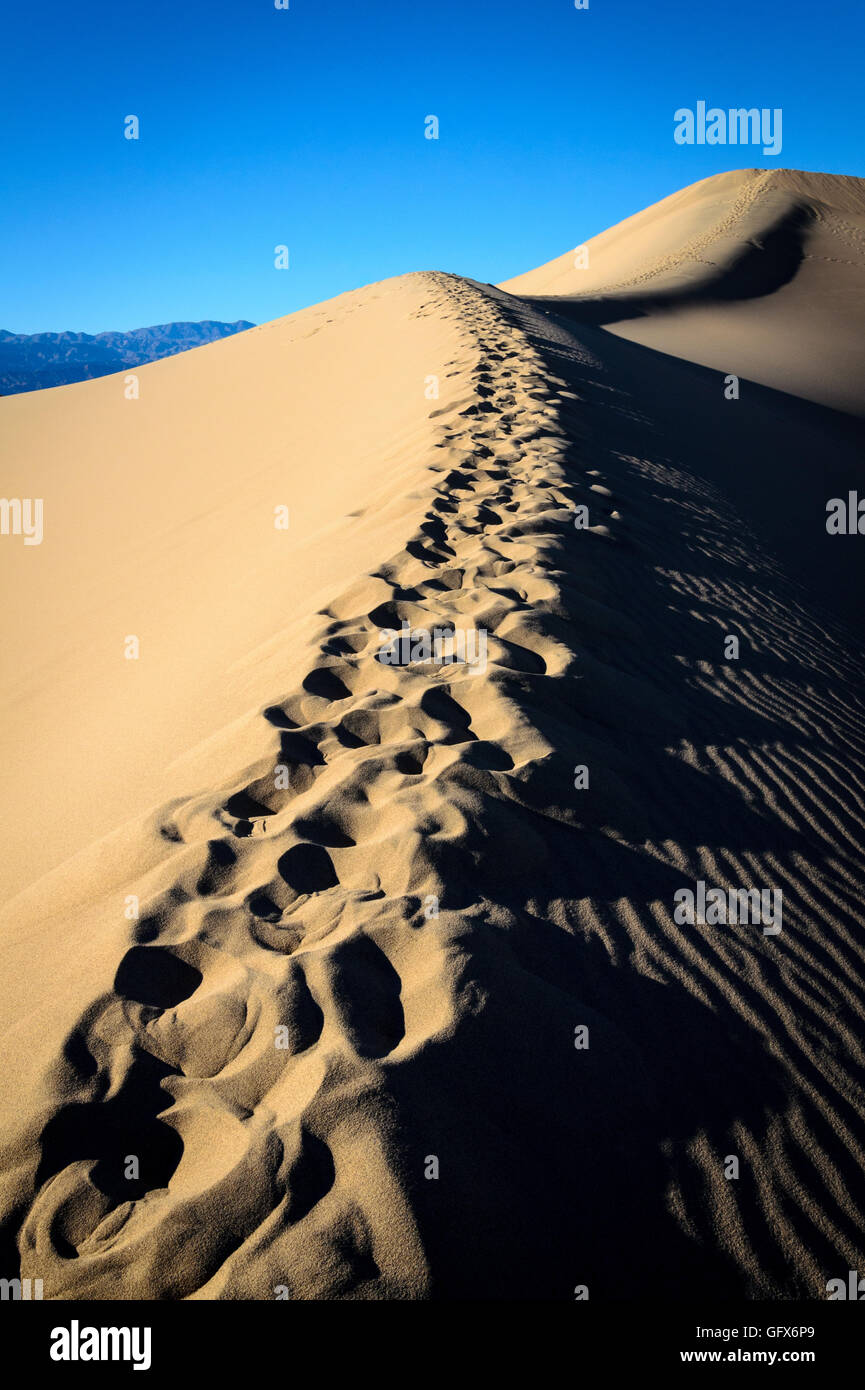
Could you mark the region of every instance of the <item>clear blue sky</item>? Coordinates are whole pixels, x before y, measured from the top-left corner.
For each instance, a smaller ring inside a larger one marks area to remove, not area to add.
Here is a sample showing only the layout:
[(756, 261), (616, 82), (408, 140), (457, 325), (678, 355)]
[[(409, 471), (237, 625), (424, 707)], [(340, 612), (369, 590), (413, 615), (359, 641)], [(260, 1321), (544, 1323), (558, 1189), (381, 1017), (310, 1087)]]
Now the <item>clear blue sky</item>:
[[(0, 45), (0, 278), (0, 327), (14, 331), (126, 329), (159, 322), (204, 318), (264, 321), (362, 284), (411, 270), (439, 268), (493, 282), (537, 265), (684, 185), (726, 168), (783, 166), (864, 175), (861, 97), (865, 17), (855, 0), (732, 0), (705, 7), (692, 0), (591, 0), (587, 12), (564, 0), (291, 0), (288, 12), (262, 0), (21, 0), (4, 8)], [(672, 112), (701, 98), (713, 105), (783, 108), (783, 148), (779, 159), (765, 158), (759, 148), (676, 146)], [(274, 245), (290, 246), (291, 269), (274, 270)], [(140, 141), (123, 139), (123, 118), (140, 117)], [(424, 116), (439, 116), (440, 140), (424, 139)]]

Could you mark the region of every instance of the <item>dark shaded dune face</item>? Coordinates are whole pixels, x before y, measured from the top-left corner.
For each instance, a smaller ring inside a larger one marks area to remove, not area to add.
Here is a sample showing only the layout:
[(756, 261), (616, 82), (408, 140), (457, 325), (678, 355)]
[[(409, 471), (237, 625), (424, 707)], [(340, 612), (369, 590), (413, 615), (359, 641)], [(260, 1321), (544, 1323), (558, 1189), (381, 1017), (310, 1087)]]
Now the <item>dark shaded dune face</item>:
[(606, 296), (576, 295), (574, 305), (563, 305), (556, 299), (538, 298), (538, 307), (571, 311), (585, 326), (621, 325), (625, 320), (668, 315), (691, 308), (759, 299), (775, 294), (790, 284), (801, 270), (818, 219), (814, 208), (791, 199), (783, 211), (768, 212), (758, 238), (736, 246), (727, 263), (715, 268), (695, 284), (652, 291), (652, 275), (635, 276), (635, 287), (614, 290)]
[[(819, 487), (854, 468), (857, 427), (828, 408), (750, 381), (737, 402), (724, 401), (722, 375), (582, 322), (579, 304), (544, 303), (445, 275), (420, 276), (412, 312), (450, 324), (422, 515), (399, 548), (329, 601), (292, 684), (258, 704), (238, 760), (200, 796), (174, 802), (149, 821), (153, 868), (127, 885), (142, 909), (119, 946), (105, 986), (46, 1056), (46, 1105), (27, 1131), (5, 1229), (23, 1268), (61, 1297), (290, 1299), (546, 1299), (571, 1301), (582, 1286), (593, 1300), (823, 1298), (827, 1279), (865, 1264), (865, 1072), (858, 1045), (864, 989), (865, 733), (858, 550), (827, 547)], [(760, 920), (681, 920), (676, 895), (699, 884), (782, 894), (777, 934)], [(739, 256), (733, 236), (723, 262), (736, 305), (784, 293), (803, 273), (774, 243)], [(380, 631), (404, 621), (486, 639), (453, 662), (380, 662)], [(776, 208), (775, 232), (789, 249), (806, 247), (813, 221)], [(754, 294), (767, 253), (779, 262), (772, 295)], [(741, 194), (739, 175), (723, 177), (720, 222)], [(132, 1181), (123, 1166), (139, 1149), (143, 1158)], [(822, 444), (819, 483), (805, 473)]]

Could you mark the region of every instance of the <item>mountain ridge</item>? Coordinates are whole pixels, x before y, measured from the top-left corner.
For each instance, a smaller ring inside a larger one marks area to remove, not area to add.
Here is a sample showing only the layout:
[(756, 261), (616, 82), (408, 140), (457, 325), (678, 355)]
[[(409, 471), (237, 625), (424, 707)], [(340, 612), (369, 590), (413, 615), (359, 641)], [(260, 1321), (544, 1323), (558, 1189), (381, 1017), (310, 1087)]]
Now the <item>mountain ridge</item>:
[(0, 395), (6, 396), (98, 378), (128, 368), (136, 367), (231, 336), (255, 326), (251, 321), (239, 320), (232, 323), (207, 319), (200, 321), (180, 321), (146, 326), (127, 331), (105, 330), (93, 335), (69, 330), (22, 335), (0, 328)]

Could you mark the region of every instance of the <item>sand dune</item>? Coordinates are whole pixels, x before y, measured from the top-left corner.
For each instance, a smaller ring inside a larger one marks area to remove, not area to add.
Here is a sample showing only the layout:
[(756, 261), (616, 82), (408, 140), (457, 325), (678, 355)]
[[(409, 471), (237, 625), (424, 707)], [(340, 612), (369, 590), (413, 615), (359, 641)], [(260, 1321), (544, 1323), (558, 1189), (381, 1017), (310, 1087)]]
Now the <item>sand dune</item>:
[(602, 324), (621, 337), (860, 416), (865, 414), (865, 361), (861, 350), (862, 304), (865, 293), (865, 186), (861, 179), (781, 170), (749, 169), (714, 176), (682, 190), (586, 242), (588, 265), (573, 250), (537, 269), (504, 282), (504, 288), (517, 295), (579, 298), (582, 323)]
[[(138, 369), (139, 399), (127, 400), (125, 374), (2, 401), (6, 495), (45, 498), (44, 541), (38, 548), (11, 536), (0, 550), (0, 581), (17, 599), (2, 613), (4, 765), (16, 825), (1, 883), (16, 890), (161, 798), (209, 777), (213, 738), (301, 670), (298, 631), (328, 596), (396, 546), (422, 513), (423, 500), (411, 497), (432, 434), (424, 399), (424, 372), (442, 373), (450, 339), (448, 325), (416, 317), (421, 295), (409, 279), (369, 288), (222, 342)], [(125, 638), (140, 638), (140, 659), (125, 660)], [(274, 526), (279, 505), (289, 510), (288, 531)], [(43, 814), (48, 787), (53, 814)]]
[[(20, 470), (8, 488), (46, 497), (45, 545), (0, 552), (17, 606), (5, 619), (4, 755), (10, 775), (5, 835), (14, 889), (2, 926), (4, 1113), (4, 1265), (43, 1279), (47, 1298), (572, 1298), (579, 1284), (593, 1297), (822, 1297), (827, 1279), (865, 1266), (865, 1130), (862, 1049), (864, 738), (857, 540), (825, 535), (825, 498), (859, 483), (858, 361), (825, 392), (808, 366), (783, 368), (790, 334), (812, 332), (812, 297), (843, 340), (861, 262), (833, 265), (835, 299), (826, 304), (805, 262), (765, 294), (647, 310), (645, 328), (699, 311), (740, 344), (730, 313), (761, 306), (780, 356), (737, 356), (738, 402), (707, 355), (607, 331), (595, 307), (622, 294), (620, 276), (659, 275), (669, 293), (702, 283), (692, 248), (735, 277), (741, 224), (729, 217), (753, 171), (706, 181), (604, 235), (617, 271), (580, 297), (556, 262), (500, 289), (437, 272), (400, 278), (143, 370), (141, 401), (125, 402), (116, 377), (0, 403), (0, 427)], [(783, 930), (676, 922), (674, 894), (697, 883), (783, 891)], [(382, 631), (483, 633), (485, 662), (384, 661)], [(861, 182), (784, 173), (781, 195), (855, 221)], [(141, 631), (141, 660), (122, 662), (123, 634)], [(272, 533), (273, 506), (292, 507), (290, 532)]]

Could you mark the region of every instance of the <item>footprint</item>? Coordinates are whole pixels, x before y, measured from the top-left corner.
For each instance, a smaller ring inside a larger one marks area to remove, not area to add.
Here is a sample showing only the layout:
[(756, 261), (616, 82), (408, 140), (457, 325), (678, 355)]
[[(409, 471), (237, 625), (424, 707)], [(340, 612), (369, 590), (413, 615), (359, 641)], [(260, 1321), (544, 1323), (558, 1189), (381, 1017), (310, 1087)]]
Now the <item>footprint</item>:
[(213, 839), (208, 842), (208, 857), (206, 866), (200, 877), (196, 886), (197, 893), (204, 896), (217, 892), (224, 884), (231, 868), (236, 863), (237, 854), (225, 840)]
[(290, 1164), (287, 1176), (288, 1197), (285, 1215), (286, 1221), (291, 1224), (301, 1221), (332, 1188), (335, 1180), (335, 1167), (332, 1153), (326, 1143), (308, 1130), (301, 1128), (299, 1149)]
[[(157, 1117), (174, 1103), (160, 1085), (167, 1077), (179, 1075), (176, 1069), (145, 1052), (136, 1050), (116, 1093), (108, 1100), (65, 1105), (49, 1120), (40, 1137), (41, 1158), (36, 1177), (37, 1186), (43, 1189), (36, 1201), (55, 1207), (51, 1227), (52, 1244), (62, 1257), (73, 1258), (114, 1207), (139, 1200), (149, 1192), (166, 1187), (179, 1164), (185, 1146), (176, 1130)], [(130, 1156), (138, 1160), (137, 1176), (127, 1177)]]
[(163, 1009), (174, 1007), (191, 996), (202, 980), (201, 973), (165, 947), (136, 945), (127, 952), (121, 961), (114, 980), (114, 989), (123, 998), (148, 1006)]
[(385, 1056), (394, 1050), (405, 1035), (405, 1019), (400, 997), (402, 984), (401, 978), (385, 954), (370, 937), (360, 935), (340, 944), (330, 956), (331, 992), (334, 1004), (342, 1018), (345, 1031), (354, 1049), (361, 1057), (376, 1058)]
[(436, 686), (425, 691), (420, 701), (421, 710), (435, 720), (445, 725), (449, 731), (447, 735), (439, 741), (445, 744), (452, 744), (476, 739), (476, 735), (471, 728), (471, 716), (458, 703), (443, 686)]
[(302, 683), (304, 690), (313, 695), (331, 702), (336, 702), (349, 698), (352, 692), (332, 667), (320, 667), (312, 670), (304, 679)]
[(321, 844), (301, 843), (295, 845), (280, 857), (277, 864), (277, 869), (284, 882), (297, 893), (306, 895), (323, 892), (338, 885), (339, 881), (332, 862), (325, 848)]
[(423, 744), (420, 748), (401, 751), (396, 756), (394, 762), (397, 771), (406, 776), (413, 776), (420, 775), (429, 752), (429, 745)]
[(355, 842), (342, 828), (323, 811), (318, 811), (304, 818), (298, 818), (293, 823), (294, 831), (304, 839), (318, 845), (339, 848), (353, 847)]

